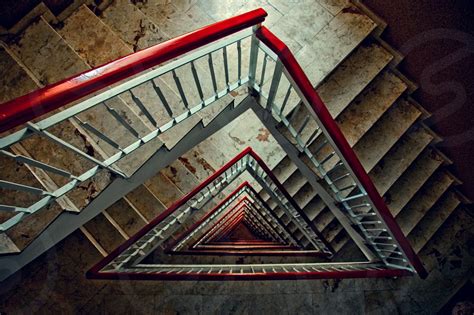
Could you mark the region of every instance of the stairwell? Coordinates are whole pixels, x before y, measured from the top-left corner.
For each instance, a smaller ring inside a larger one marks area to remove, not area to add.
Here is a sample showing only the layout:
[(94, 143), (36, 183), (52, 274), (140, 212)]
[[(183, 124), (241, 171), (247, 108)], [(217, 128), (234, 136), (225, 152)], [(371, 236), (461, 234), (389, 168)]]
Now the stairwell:
[[(318, 280), (189, 282), (163, 282), (87, 280), (84, 275), (86, 271), (246, 147), (251, 146), (265, 161), (314, 226), (319, 230), (339, 257), (350, 256), (355, 246), (350, 237), (307, 179), (281, 148), (269, 130), (252, 111), (247, 111), (175, 160), (112, 204), (3, 282), (0, 288), (0, 312), (17, 313), (53, 311), (91, 313), (115, 312), (244, 313), (264, 312), (307, 313), (434, 313), (471, 277), (473, 217), (465, 206), (469, 201), (455, 189), (461, 182), (444, 168), (452, 161), (435, 147), (442, 139), (422, 123), (430, 115), (409, 96), (417, 86), (396, 69), (403, 57), (379, 38), (384, 26), (361, 6), (346, 2), (325, 0), (296, 3), (276, 0), (232, 1), (225, 5), (217, 1), (135, 1), (117, 0), (97, 6), (90, 3), (77, 5), (59, 18), (48, 12), (20, 24), (27, 26), (3, 38), (0, 51), (0, 104), (39, 88), (206, 25), (260, 7), (269, 12), (264, 24), (289, 46), (382, 196), (403, 232), (429, 272), (428, 278)], [(14, 262), (16, 254), (24, 250), (64, 211), (77, 214), (94, 200), (115, 178), (105, 171), (40, 213), (34, 214), (0, 236), (0, 253)], [(131, 174), (159, 148), (170, 150), (201, 121), (212, 126), (213, 119), (233, 101), (237, 104), (246, 96), (246, 90), (236, 90), (233, 96), (220, 99), (217, 104), (180, 124), (171, 136), (164, 134), (142, 148), (138, 156), (120, 162), (120, 167)], [(34, 137), (12, 148), (12, 152), (44, 161), (79, 175), (89, 167), (88, 162), (60, 147)], [(2, 180), (14, 179), (32, 187), (53, 189), (64, 183), (62, 178), (34, 167), (22, 168), (2, 155), (0, 165)], [(54, 132), (98, 158), (110, 156), (114, 151), (102, 139), (92, 136), (79, 120), (63, 121)], [(151, 102), (150, 85), (114, 100), (113, 107), (121, 112), (142, 135), (152, 128), (135, 101)], [(86, 118), (127, 144), (129, 136), (116, 125), (105, 123), (100, 119), (107, 112), (98, 110)], [(159, 79), (174, 112), (181, 113), (185, 108), (178, 91), (172, 88), (173, 77)], [(19, 203), (26, 206), (37, 200), (28, 195), (1, 190), (1, 204)], [(304, 106), (285, 110), (297, 130), (309, 114)], [(259, 194), (277, 212), (299, 240), (304, 238), (264, 191)], [(317, 136), (307, 148), (316, 154), (327, 154)], [(317, 126), (307, 125), (301, 137), (310, 138)], [(280, 124), (277, 128), (288, 141), (295, 141)], [(164, 117), (167, 109), (158, 107), (153, 117)], [(0, 223), (10, 218), (10, 213), (1, 211)], [(311, 161), (302, 159), (306, 166), (313, 169)], [(182, 77), (184, 86), (194, 84)]]

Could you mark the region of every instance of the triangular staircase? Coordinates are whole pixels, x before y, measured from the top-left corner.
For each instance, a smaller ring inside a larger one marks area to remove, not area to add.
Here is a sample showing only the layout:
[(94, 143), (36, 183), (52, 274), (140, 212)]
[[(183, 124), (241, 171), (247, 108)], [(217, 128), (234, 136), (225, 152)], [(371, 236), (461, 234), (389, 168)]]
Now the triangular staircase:
[[(172, 4), (157, 12), (155, 1), (141, 2), (115, 1), (107, 9), (105, 4), (94, 14), (90, 7), (80, 6), (58, 20), (45, 13), (7, 35), (0, 51), (2, 68), (1, 102), (11, 102), (0, 106), (8, 112), (2, 119), (1, 160), (1, 222), (6, 231), (0, 235), (2, 280), (28, 264), (42, 261), (41, 254), (73, 239), (87, 249), (87, 269), (134, 235), (248, 145), (255, 149), (301, 211), (301, 217), (311, 230), (320, 232), (338, 258), (348, 256), (354, 248), (364, 247), (363, 253), (375, 252), (382, 257), (387, 248), (363, 240), (366, 236), (404, 239), (402, 252), (411, 247), (408, 261), (419, 255), (428, 272), (435, 270), (442, 257), (448, 257), (456, 242), (464, 243), (472, 218), (462, 205), (466, 201), (454, 187), (460, 182), (444, 168), (450, 161), (433, 145), (441, 139), (421, 122), (429, 114), (409, 97), (413, 85), (395, 69), (401, 57), (378, 38), (378, 25), (358, 8), (348, 3), (314, 9), (319, 21), (306, 30), (297, 33), (294, 23), (304, 11), (294, 10), (284, 3), (263, 6), (270, 16), (259, 28), (264, 13), (256, 11), (201, 30), (101, 67), (104, 63), (227, 17), (223, 11), (205, 13), (200, 3), (184, 9)], [(279, 228), (306, 247), (311, 241), (266, 190), (258, 192), (269, 211), (276, 212)], [(281, 42), (275, 40), (269, 30), (273, 31), (289, 45), (306, 74), (291, 72), (292, 65), (286, 63), (291, 55)], [(161, 67), (162, 49), (173, 47), (189, 54), (172, 61), (177, 55), (166, 55), (168, 62)], [(26, 93), (79, 74), (83, 75), (16, 100), (10, 101)], [(429, 277), (439, 284), (455, 278), (436, 271)], [(119, 74), (114, 68), (142, 58), (147, 59)], [(396, 234), (380, 234), (380, 223), (388, 221)], [(258, 44), (254, 71), (249, 59), (254, 43)], [(382, 220), (355, 219), (381, 213)], [(134, 31), (142, 26), (145, 34), (136, 40)], [(398, 253), (383, 258), (396, 265)], [(230, 13), (249, 11), (242, 4)], [(78, 94), (70, 92), (76, 84), (81, 87)], [(126, 12), (129, 24), (119, 23)], [(99, 42), (107, 42), (111, 50), (100, 47)], [(88, 36), (91, 44), (83, 46), (83, 38)], [(195, 38), (200, 32), (207, 33), (200, 41)], [(362, 211), (346, 215), (355, 206)], [(243, 30), (231, 35), (232, 26)], [(111, 80), (103, 84), (100, 78), (106, 76)], [(74, 189), (62, 191), (70, 182)], [(340, 139), (347, 141), (341, 150)], [(38, 117), (53, 108), (54, 112)], [(300, 81), (307, 75), (310, 82)], [(313, 87), (320, 97), (315, 99)], [(258, 135), (246, 135), (251, 130)]]

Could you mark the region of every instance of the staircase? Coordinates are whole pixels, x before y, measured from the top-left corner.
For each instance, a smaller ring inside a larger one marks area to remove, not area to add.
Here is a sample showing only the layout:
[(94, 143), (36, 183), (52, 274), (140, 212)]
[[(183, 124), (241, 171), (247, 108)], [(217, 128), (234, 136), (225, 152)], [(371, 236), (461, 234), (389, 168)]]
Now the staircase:
[[(26, 208), (46, 195), (30, 192), (51, 192), (133, 143), (173, 118), (172, 133), (163, 132), (117, 163), (103, 166), (90, 178), (39, 211), (27, 215), (0, 235), (1, 269), (3, 283), (1, 311), (19, 310), (26, 295), (32, 301), (22, 309), (94, 312), (96, 307), (109, 311), (124, 305), (111, 303), (110, 296), (123, 295), (152, 299), (156, 311), (176, 308), (174, 299), (185, 294), (192, 296), (188, 311), (204, 310), (203, 290), (224, 298), (240, 295), (240, 302), (222, 303), (217, 300), (209, 305), (220, 312), (253, 304), (254, 295), (266, 302), (274, 294), (281, 295), (281, 301), (264, 307), (265, 312), (276, 306), (289, 311), (323, 309), (347, 311), (350, 298), (363, 300), (356, 312), (381, 313), (377, 306), (390, 299), (397, 311), (431, 313), (442, 307), (448, 295), (470, 276), (471, 257), (469, 251), (473, 218), (464, 205), (469, 202), (455, 188), (461, 183), (444, 167), (452, 162), (435, 147), (441, 138), (422, 123), (430, 115), (409, 96), (416, 87), (395, 68), (402, 57), (378, 37), (384, 26), (360, 4), (321, 0), (311, 5), (273, 1), (232, 2), (226, 5), (211, 1), (179, 1), (162, 5), (160, 1), (131, 1), (119, 0), (97, 6), (88, 2), (57, 17), (45, 12), (22, 24), (26, 27), (4, 37), (0, 51), (0, 104), (37, 89), (231, 16), (261, 7), (269, 14), (262, 24), (288, 45), (332, 116), (411, 246), (429, 273), (426, 281), (415, 277), (395, 279), (347, 279), (340, 281), (291, 281), (179, 284), (175, 286), (138, 282), (126, 286), (104, 280), (85, 280), (84, 273), (203, 181), (247, 146), (255, 149), (302, 211), (310, 226), (320, 232), (337, 257), (353, 256), (357, 246), (316, 187), (323, 187), (330, 191), (332, 186), (318, 167), (318, 161), (333, 168), (338, 165), (333, 146), (318, 129), (307, 107), (298, 105), (298, 95), (281, 88), (273, 97), (276, 103), (287, 103), (278, 116), (267, 116), (247, 98), (247, 84), (232, 72), (229, 80), (222, 64), (248, 74), (248, 60), (238, 61), (238, 55), (249, 56), (250, 38), (228, 48), (226, 54), (210, 54), (214, 59), (202, 58), (186, 74), (179, 69), (127, 90), (71, 119), (51, 125), (50, 133), (88, 154), (75, 153), (39, 133), (9, 147), (9, 154), (0, 155), (1, 180), (28, 186), (27, 191), (1, 188), (0, 204)], [(271, 85), (275, 68), (271, 51), (260, 51), (254, 78), (262, 105), (271, 97)], [(259, 194), (297, 242), (306, 237), (263, 189)], [(338, 189), (334, 196), (342, 199), (356, 195), (357, 184), (340, 170), (328, 177)], [(206, 101), (203, 95), (217, 95), (212, 105), (181, 121), (191, 99)], [(157, 86), (169, 105), (150, 106), (156, 99)], [(6, 222), (19, 212), (0, 211), (0, 223)], [(195, 90), (194, 71), (201, 78), (204, 91)], [(24, 157), (51, 165), (54, 169), (26, 163)], [(130, 298), (125, 305), (136, 310), (147, 310)], [(320, 292), (336, 290), (337, 304)], [(205, 75), (212, 64), (218, 81)], [(75, 107), (67, 105), (43, 118)], [(149, 71), (151, 79), (162, 70), (157, 68)], [(67, 288), (67, 281), (77, 281), (75, 288)], [(279, 305), (294, 299), (298, 305)], [(171, 69), (180, 59), (166, 63)], [(39, 118), (32, 126), (44, 126)], [(46, 278), (51, 285), (40, 285)], [(121, 175), (129, 179), (117, 182)]]

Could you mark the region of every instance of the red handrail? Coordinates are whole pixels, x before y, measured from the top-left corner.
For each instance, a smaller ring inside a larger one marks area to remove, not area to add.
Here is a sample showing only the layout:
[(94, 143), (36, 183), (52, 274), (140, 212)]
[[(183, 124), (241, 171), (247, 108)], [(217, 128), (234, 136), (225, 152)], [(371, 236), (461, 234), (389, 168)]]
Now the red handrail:
[(128, 55), (61, 81), (45, 87), (0, 105), (0, 133), (8, 130), (68, 104), (125, 79), (217, 40), (247, 28), (263, 22), (267, 14), (264, 10), (260, 8), (210, 25), (148, 48)]
[(354, 152), (336, 123), (333, 119), (326, 106), (315, 90), (301, 67), (287, 46), (278, 38), (265, 27), (261, 26), (256, 32), (256, 36), (273, 51), (276, 53), (295, 83), (311, 106), (313, 110), (330, 135), (334, 143), (345, 159), (354, 173), (358, 180), (362, 185), (388, 227), (411, 263), (421, 278), (426, 278), (428, 274), (421, 261), (414, 251), (393, 217), (385, 203)]

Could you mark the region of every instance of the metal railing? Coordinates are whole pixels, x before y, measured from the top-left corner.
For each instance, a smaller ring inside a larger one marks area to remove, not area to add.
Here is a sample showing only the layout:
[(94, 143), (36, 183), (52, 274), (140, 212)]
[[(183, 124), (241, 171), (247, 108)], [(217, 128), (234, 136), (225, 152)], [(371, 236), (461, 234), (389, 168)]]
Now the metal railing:
[[(260, 81), (256, 79), (257, 65), (250, 70), (249, 82), (250, 86), (260, 98), (260, 104), (266, 109), (267, 113), (277, 119), (287, 129), (289, 136), (300, 153), (306, 157), (312, 167), (314, 174), (324, 181), (336, 202), (340, 205), (344, 213), (358, 229), (376, 256), (388, 266), (405, 269), (417, 273), (422, 277), (426, 277), (427, 273), (418, 257), (409, 244), (371, 180), (326, 107), (287, 46), (266, 28), (262, 26), (256, 30), (251, 50), (254, 60), (258, 60), (259, 52), (263, 53), (264, 62), (262, 63)], [(288, 117), (285, 109), (288, 105), (294, 105)], [(270, 71), (272, 76), (265, 82), (265, 73)], [(266, 69), (270, 61), (273, 61), (272, 70)], [(294, 104), (288, 103), (292, 99)]]
[[(157, 150), (166, 140), (166, 134), (193, 116), (205, 117), (205, 110), (238, 88), (247, 87), (271, 116), (281, 123), (295, 147), (309, 162), (315, 174), (326, 186), (331, 195), (381, 262), (345, 264), (331, 267), (315, 264), (293, 266), (293, 272), (282, 266), (273, 266), (270, 272), (276, 278), (293, 277), (303, 271), (311, 277), (320, 277), (326, 272), (343, 271), (350, 276), (360, 275), (379, 276), (382, 270), (386, 274), (401, 275), (415, 272), (424, 278), (427, 273), (351, 148), (289, 49), (260, 23), (264, 21), (267, 12), (259, 9), (214, 24), (125, 57), (0, 105), (0, 158), (24, 165), (31, 171), (49, 175), (54, 185), (35, 186), (0, 177), (0, 190), (28, 193), (39, 197), (29, 205), (0, 204), (0, 210), (11, 213), (7, 220), (0, 224), (0, 233), (9, 230), (28, 216), (46, 208), (54, 202), (61, 203), (74, 189), (106, 172), (110, 182), (115, 178), (127, 178), (139, 168), (145, 158)], [(131, 273), (151, 272), (151, 266), (137, 264), (143, 257), (136, 257), (141, 251), (154, 249), (178, 230), (181, 223), (209, 202), (244, 171), (248, 171), (291, 220), (312, 248), (331, 255), (330, 249), (295, 202), (260, 158), (249, 149), (159, 216), (94, 268), (91, 274), (97, 275), (107, 265), (105, 278), (112, 277), (117, 266), (128, 266)], [(60, 148), (86, 165), (86, 169), (63, 168), (49, 158), (27, 153), (35, 149), (29, 141), (39, 138), (42, 145)], [(206, 276), (225, 273), (234, 275), (236, 270), (255, 279), (268, 272), (267, 267), (213, 267), (206, 268)], [(180, 278), (183, 272), (203, 278), (203, 271), (190, 266), (176, 267), (160, 266), (159, 276), (166, 278), (163, 273)], [(70, 123), (86, 145), (82, 147), (59, 131), (64, 123)], [(254, 206), (265, 210), (263, 201), (255, 198)]]
[[(248, 73), (245, 69), (242, 47), (252, 34), (251, 26), (263, 21), (267, 13), (260, 9), (203, 28), (122, 58), (0, 105), (0, 132), (10, 131), (0, 139), (0, 158), (9, 159), (53, 175), (56, 187), (40, 188), (0, 177), (0, 189), (18, 191), (39, 196), (37, 201), (27, 206), (15, 204), (0, 204), (0, 211), (7, 211), (15, 214), (0, 224), (0, 232), (7, 231), (28, 216), (39, 211), (69, 193), (78, 186), (94, 179), (104, 170), (116, 177), (127, 178), (143, 163), (144, 146), (158, 140), (161, 136), (192, 116), (197, 115), (217, 101), (248, 82)], [(50, 162), (52, 156), (34, 157), (19, 153), (14, 146), (25, 145), (31, 152), (38, 148), (28, 145), (28, 138), (39, 137), (43, 146), (59, 147), (90, 167), (76, 174), (74, 169), (64, 169)], [(71, 122), (94, 149), (80, 147), (57, 130), (65, 122)], [(39, 120), (42, 115), (58, 109), (62, 110), (46, 118)], [(160, 146), (154, 146), (146, 156), (150, 156)], [(134, 168), (130, 167), (132, 159), (139, 159)], [(10, 133), (13, 128), (19, 128), (24, 122), (26, 126)], [(71, 103), (82, 99), (78, 104), (67, 107)], [(237, 60), (232, 70), (230, 60)], [(216, 60), (222, 56), (222, 64)]]

